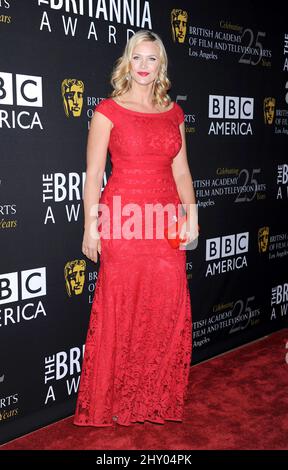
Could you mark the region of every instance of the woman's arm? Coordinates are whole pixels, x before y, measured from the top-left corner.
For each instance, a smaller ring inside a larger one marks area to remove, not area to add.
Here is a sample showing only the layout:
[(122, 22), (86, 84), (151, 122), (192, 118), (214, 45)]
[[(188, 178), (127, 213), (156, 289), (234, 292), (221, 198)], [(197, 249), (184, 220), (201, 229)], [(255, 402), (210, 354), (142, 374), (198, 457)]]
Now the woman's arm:
[(86, 158), (86, 177), (84, 187), (84, 225), (85, 229), (90, 229), (91, 223), (95, 222), (97, 214), (91, 216), (91, 209), (98, 204), (101, 194), (102, 182), (106, 164), (108, 144), (112, 125), (111, 121), (102, 114), (96, 111), (92, 117), (88, 136)]
[(172, 171), (181, 203), (182, 203), (186, 212), (189, 225), (191, 229), (198, 229), (198, 214), (195, 193), (193, 185), (193, 182), (187, 159), (186, 141), (185, 132), (185, 126), (183, 121), (179, 126), (182, 139), (182, 146), (179, 152), (173, 161), (172, 166)]
[[(96, 262), (97, 260), (97, 250), (100, 240), (96, 239), (97, 233), (97, 227), (98, 205), (100, 198), (104, 172), (105, 170), (110, 133), (113, 126), (112, 122), (104, 115), (96, 111), (91, 120), (87, 144), (87, 156), (86, 177), (84, 187), (84, 194), (83, 198), (84, 208), (84, 235), (82, 247), (83, 253), (89, 258)], [(100, 247), (99, 254), (101, 249)]]

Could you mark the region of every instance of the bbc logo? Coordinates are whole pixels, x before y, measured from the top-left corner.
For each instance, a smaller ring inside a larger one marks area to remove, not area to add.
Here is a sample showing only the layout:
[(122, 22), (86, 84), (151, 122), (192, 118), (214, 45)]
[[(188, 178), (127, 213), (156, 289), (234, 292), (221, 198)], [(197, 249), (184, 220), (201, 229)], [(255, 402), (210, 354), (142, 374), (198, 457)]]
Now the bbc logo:
[[(25, 75), (21, 74), (17, 74), (13, 77), (13, 73), (0, 72), (0, 105), (13, 105), (31, 107), (43, 107), (42, 88), (42, 77), (38, 76)], [(15, 85), (15, 95), (14, 97), (13, 84), (13, 80)]]
[(209, 239), (206, 240), (206, 261), (208, 261), (244, 253), (248, 251), (249, 236), (249, 232), (242, 232), (244, 233), (235, 234)]
[(46, 268), (44, 267), (20, 271), (21, 273), (15, 272), (0, 274), (0, 304), (5, 304), (19, 301), (20, 300), (26, 300), (32, 298), (46, 295)]
[(244, 97), (223, 96), (219, 95), (209, 95), (209, 118), (230, 119), (253, 120), (254, 98)]

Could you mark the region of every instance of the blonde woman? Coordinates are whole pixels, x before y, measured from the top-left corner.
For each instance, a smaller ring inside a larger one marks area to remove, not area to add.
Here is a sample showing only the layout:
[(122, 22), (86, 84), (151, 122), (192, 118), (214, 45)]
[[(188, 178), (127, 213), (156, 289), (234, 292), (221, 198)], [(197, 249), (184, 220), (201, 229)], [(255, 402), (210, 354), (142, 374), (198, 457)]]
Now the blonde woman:
[[(172, 102), (167, 92), (171, 85), (167, 75), (167, 55), (160, 36), (150, 31), (140, 30), (128, 41), (123, 54), (118, 60), (112, 74), (113, 93), (96, 106), (89, 133), (87, 149), (87, 168), (84, 196), (85, 225), (82, 252), (95, 263), (100, 255), (100, 266), (93, 301), (74, 421), (77, 426), (110, 426), (149, 422), (163, 424), (166, 420), (182, 422), (192, 348), (191, 329), (192, 325), (190, 297), (186, 274), (186, 245), (199, 236), (194, 189), (187, 161), (183, 110), (177, 103)], [(172, 224), (180, 206), (186, 208), (187, 221), (182, 227), (181, 238), (186, 240), (176, 249), (172, 248), (163, 234), (163, 228)], [(112, 173), (100, 198), (108, 148), (111, 156)]]

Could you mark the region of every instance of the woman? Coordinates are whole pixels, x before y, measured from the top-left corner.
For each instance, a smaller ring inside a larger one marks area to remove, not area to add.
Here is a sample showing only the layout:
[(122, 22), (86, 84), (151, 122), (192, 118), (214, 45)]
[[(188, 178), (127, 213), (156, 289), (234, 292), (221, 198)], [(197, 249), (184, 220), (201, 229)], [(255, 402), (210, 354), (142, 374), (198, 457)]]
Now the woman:
[[(187, 390), (191, 351), (191, 307), (186, 272), (186, 258), (185, 245), (198, 236), (198, 225), (194, 192), (186, 155), (184, 114), (180, 106), (171, 100), (167, 93), (170, 83), (167, 77), (167, 56), (160, 36), (149, 31), (140, 30), (128, 41), (123, 55), (116, 64), (111, 81), (114, 89), (110, 97), (103, 100), (96, 106), (89, 133), (87, 151), (87, 168), (84, 196), (85, 225), (82, 252), (95, 263), (100, 253), (100, 266), (93, 301), (74, 421), (78, 425), (102, 426), (123, 425), (147, 421), (164, 424), (165, 420), (183, 421), (183, 401)], [(163, 235), (159, 237), (153, 223), (156, 216), (163, 215), (167, 225), (174, 221), (162, 208), (168, 203), (175, 209), (181, 203), (186, 207), (187, 223), (183, 225), (181, 234), (187, 240), (181, 244), (181, 249), (173, 249)], [(108, 147), (111, 156), (112, 173), (99, 201)], [(146, 217), (145, 211), (153, 205), (155, 212)]]

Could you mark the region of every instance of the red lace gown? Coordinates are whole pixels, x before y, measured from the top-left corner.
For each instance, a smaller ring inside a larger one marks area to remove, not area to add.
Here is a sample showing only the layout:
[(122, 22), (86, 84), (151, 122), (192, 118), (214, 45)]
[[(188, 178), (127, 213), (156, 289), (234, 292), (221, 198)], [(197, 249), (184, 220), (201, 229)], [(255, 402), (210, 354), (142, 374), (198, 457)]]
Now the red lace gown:
[[(164, 237), (156, 238), (154, 227), (153, 237), (134, 238), (108, 237), (112, 232), (111, 224), (101, 241), (100, 265), (93, 300), (78, 395), (74, 424), (85, 426), (111, 426), (116, 423), (128, 426), (135, 422), (147, 421), (164, 424), (165, 420), (182, 421), (184, 402), (186, 397), (192, 350), (192, 325), (190, 295), (186, 273), (186, 251), (172, 248)], [(176, 207), (181, 204), (172, 173), (171, 164), (181, 147), (181, 137), (179, 125), (184, 119), (183, 109), (176, 103), (167, 111), (160, 113), (146, 113), (130, 110), (117, 103), (111, 98), (106, 98), (96, 106), (95, 111), (102, 113), (113, 123), (109, 145), (112, 167), (112, 171), (99, 202), (108, 205), (111, 214), (102, 221), (103, 235), (108, 221), (120, 222), (123, 228), (127, 216), (118, 217), (119, 212), (113, 206), (113, 198), (121, 199), (121, 207), (129, 203), (142, 209), (142, 215), (137, 215), (137, 222), (144, 220), (144, 206), (159, 203), (161, 207), (170, 202)], [(166, 223), (172, 223), (174, 219), (167, 216)]]

